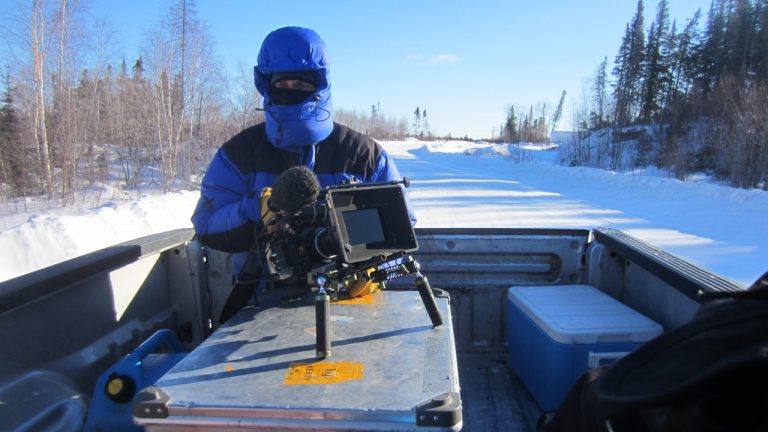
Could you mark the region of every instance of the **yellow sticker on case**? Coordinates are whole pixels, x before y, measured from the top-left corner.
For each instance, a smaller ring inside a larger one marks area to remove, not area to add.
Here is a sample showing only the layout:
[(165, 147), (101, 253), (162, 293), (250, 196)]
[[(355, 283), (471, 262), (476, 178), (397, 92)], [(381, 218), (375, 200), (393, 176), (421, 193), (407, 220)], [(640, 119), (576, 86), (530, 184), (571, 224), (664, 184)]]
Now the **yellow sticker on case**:
[(354, 298), (347, 298), (338, 300), (331, 303), (337, 305), (346, 305), (367, 304), (371, 304), (375, 301), (378, 294), (374, 292), (373, 294), (365, 295), (360, 297)]
[(283, 382), (287, 385), (298, 385), (331, 384), (362, 379), (364, 367), (363, 363), (349, 362), (328, 362), (298, 363), (291, 364)]

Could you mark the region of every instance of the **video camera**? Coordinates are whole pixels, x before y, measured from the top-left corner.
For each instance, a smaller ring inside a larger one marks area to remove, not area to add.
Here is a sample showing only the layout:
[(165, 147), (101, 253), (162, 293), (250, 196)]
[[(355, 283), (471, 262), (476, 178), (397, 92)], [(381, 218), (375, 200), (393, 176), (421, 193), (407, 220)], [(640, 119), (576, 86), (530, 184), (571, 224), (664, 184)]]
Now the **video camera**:
[(330, 296), (337, 298), (355, 282), (382, 283), (390, 279), (410, 274), (416, 275), (415, 283), (433, 326), (440, 326), (443, 321), (427, 278), (420, 273), (419, 265), (408, 253), (418, 250), (418, 246), (406, 202), (404, 188), (409, 186), (409, 180), (378, 183), (352, 183), (321, 189), (314, 174), (304, 167), (294, 167), (280, 175), (270, 190), (269, 208), (273, 216), (266, 222), (257, 238), (256, 247), (264, 259), (272, 288), (279, 290), (275, 285), (299, 286), (301, 292), (314, 294), (316, 313), (316, 353), (321, 359), (330, 356)]
[(392, 260), (403, 257), (419, 248), (406, 205), (403, 186), (408, 186), (408, 180), (396, 182), (362, 184), (358, 183), (329, 187), (319, 191), (315, 203), (306, 205), (294, 211), (279, 210), (277, 218), (267, 225), (261, 241), (271, 282), (307, 281), (314, 285), (313, 280), (307, 280), (307, 275), (323, 276), (344, 282), (358, 273)]

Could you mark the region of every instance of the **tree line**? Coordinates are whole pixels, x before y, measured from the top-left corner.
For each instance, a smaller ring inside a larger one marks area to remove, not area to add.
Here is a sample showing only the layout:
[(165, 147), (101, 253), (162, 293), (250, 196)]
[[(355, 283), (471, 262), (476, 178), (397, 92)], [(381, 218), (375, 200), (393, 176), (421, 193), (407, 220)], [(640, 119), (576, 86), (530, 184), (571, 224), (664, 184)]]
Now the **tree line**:
[(379, 102), (372, 105), (369, 113), (342, 109), (334, 109), (334, 121), (338, 122), (377, 139), (388, 140), (398, 140), (410, 135), (408, 120), (404, 117), (398, 119), (390, 117), (384, 113)]
[[(93, 19), (83, 0), (28, 0), (12, 22), (0, 24), (0, 29), (11, 52), (6, 64), (2, 64), (0, 112), (0, 198), (28, 197), (33, 196), (59, 200), (64, 205), (72, 204), (77, 190), (103, 190), (103, 184), (118, 181), (128, 188), (136, 188), (149, 180), (157, 188), (168, 191), (184, 187), (195, 187), (216, 148), (240, 130), (263, 120), (262, 101), (253, 84), (252, 68), (243, 66), (232, 76), (226, 75), (210, 34), (198, 15), (195, 0), (175, 0), (160, 20), (146, 32), (140, 57), (128, 61), (119, 58), (114, 48), (118, 43), (117, 35), (108, 23)], [(336, 120), (382, 139), (401, 139), (410, 133), (409, 121), (390, 119), (376, 103), (369, 114), (337, 110)], [(116, 160), (120, 171), (113, 172)]]
[[(107, 23), (90, 20), (84, 3), (76, 0), (31, 0), (27, 10), (19, 10), (15, 22), (3, 24), (2, 30), (12, 51), (13, 62), (5, 65), (0, 112), (0, 193), (7, 197), (46, 195), (61, 200), (64, 206), (72, 202), (76, 190), (103, 183), (117, 176), (130, 188), (149, 176), (165, 191), (178, 187), (175, 180), (192, 178), (199, 173), (198, 161), (210, 159), (211, 150), (236, 131), (258, 120), (260, 114), (255, 109), (259, 101), (249, 72), (233, 79), (222, 75), (220, 63), (214, 53), (211, 38), (197, 16), (194, 0), (180, 0), (170, 7), (165, 17), (146, 33), (146, 45), (142, 56), (130, 62), (113, 63), (116, 35)], [(120, 160), (120, 173), (109, 173), (110, 160)]]
[(521, 109), (511, 105), (507, 109), (507, 114), (504, 123), (499, 127), (500, 133), (497, 140), (511, 143), (528, 142), (535, 143), (548, 142), (551, 136), (561, 119), (564, 104), (567, 91), (563, 91), (560, 98), (557, 106), (550, 117), (546, 103), (541, 103), (536, 106), (531, 105), (527, 113), (523, 117), (518, 117), (518, 112), (522, 113)]
[(713, 0), (705, 18), (700, 10), (683, 24), (670, 20), (667, 0), (658, 3), (653, 21), (646, 27), (644, 20), (644, 2), (639, 0), (633, 17), (627, 25), (611, 71), (607, 56), (597, 67), (585, 100), (576, 111), (574, 119), (579, 133), (576, 144), (568, 156), (570, 164), (608, 166), (613, 169), (653, 164), (670, 170), (680, 179), (694, 172), (708, 172), (739, 187), (768, 189), (768, 0)]

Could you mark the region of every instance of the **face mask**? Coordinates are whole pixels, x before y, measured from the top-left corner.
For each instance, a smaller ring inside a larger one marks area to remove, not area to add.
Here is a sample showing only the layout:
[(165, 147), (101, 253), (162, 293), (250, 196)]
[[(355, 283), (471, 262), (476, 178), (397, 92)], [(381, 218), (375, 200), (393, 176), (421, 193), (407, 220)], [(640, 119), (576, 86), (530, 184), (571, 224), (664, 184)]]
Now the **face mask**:
[(294, 105), (303, 102), (313, 95), (313, 91), (286, 88), (270, 87), (270, 95), (273, 102), (278, 105)]

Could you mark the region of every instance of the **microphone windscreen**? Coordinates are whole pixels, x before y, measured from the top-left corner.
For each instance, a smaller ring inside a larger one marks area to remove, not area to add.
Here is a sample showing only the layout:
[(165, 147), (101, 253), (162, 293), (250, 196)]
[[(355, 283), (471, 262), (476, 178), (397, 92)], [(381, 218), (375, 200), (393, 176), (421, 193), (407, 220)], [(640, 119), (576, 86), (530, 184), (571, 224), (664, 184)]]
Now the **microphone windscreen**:
[(302, 206), (312, 204), (316, 202), (320, 187), (317, 177), (312, 171), (305, 166), (295, 166), (283, 172), (276, 180), (272, 186), (271, 207), (279, 211), (294, 212), (301, 208)]

